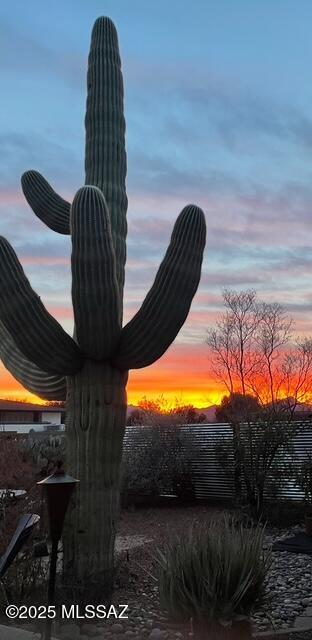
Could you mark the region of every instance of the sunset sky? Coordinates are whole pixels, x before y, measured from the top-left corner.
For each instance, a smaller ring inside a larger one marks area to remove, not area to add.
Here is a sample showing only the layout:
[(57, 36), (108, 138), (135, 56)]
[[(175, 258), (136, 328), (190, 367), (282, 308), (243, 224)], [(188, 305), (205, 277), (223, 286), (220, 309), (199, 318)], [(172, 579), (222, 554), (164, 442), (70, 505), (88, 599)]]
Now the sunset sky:
[[(128, 254), (125, 295), (125, 322), (134, 315), (150, 286), (167, 246), (175, 218), (186, 203), (193, 202), (202, 207), (206, 215), (208, 235), (201, 283), (186, 323), (175, 342), (161, 360), (146, 369), (131, 372), (128, 390), (129, 402), (134, 404), (143, 396), (154, 397), (160, 394), (205, 407), (218, 399), (223, 393), (211, 376), (205, 336), (221, 308), (222, 288), (255, 288), (263, 299), (282, 303), (296, 321), (296, 334), (312, 334), (312, 228), (312, 123), (311, 40), (312, 6), (310, 1), (267, 0), (157, 1), (135, 0), (72, 0), (48, 2), (11, 0), (0, 5), (0, 62), (1, 84), (0, 125), (0, 234), (6, 236), (14, 247), (33, 286), (49, 310), (70, 333), (73, 325), (70, 292), (70, 240), (47, 229), (32, 213), (21, 192), (20, 177), (26, 169), (38, 169), (62, 195), (70, 200), (84, 181), (84, 117), (86, 93), (86, 67), (92, 24), (99, 15), (109, 15), (118, 29), (124, 77), (128, 164)], [(1, 366), (0, 373), (0, 396), (24, 397), (28, 395)]]

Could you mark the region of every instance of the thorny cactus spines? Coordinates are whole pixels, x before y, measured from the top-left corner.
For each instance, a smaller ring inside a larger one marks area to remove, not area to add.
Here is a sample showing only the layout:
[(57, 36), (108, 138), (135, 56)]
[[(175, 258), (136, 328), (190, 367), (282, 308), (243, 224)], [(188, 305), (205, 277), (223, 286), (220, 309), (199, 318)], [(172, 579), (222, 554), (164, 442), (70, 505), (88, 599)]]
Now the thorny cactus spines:
[(5, 238), (0, 237), (0, 319), (5, 328), (12, 337), (17, 347), (27, 359), (50, 374), (71, 375), (75, 373), (81, 368), (84, 358), (78, 346), (55, 319), (48, 313), (37, 294), (33, 291), (27, 278), (12, 247)]
[(24, 387), (31, 392), (39, 396), (43, 396), (46, 400), (66, 400), (66, 378), (58, 375), (49, 374), (43, 371), (32, 362), (26, 358), (18, 348), (1, 321), (0, 324), (0, 348), (1, 358), (5, 366)]
[(124, 282), (124, 270), (126, 258), (126, 242), (127, 228), (126, 215), (128, 203), (125, 184), (127, 167), (125, 145), (125, 122), (123, 108), (123, 83), (117, 33), (113, 23), (107, 19), (100, 19), (95, 22), (92, 34), (91, 45), (88, 63), (88, 71), (87, 80), (88, 92), (85, 122), (86, 132), (86, 143), (85, 164), (86, 184), (98, 186), (103, 192), (110, 212), (112, 233), (116, 259), (117, 280), (122, 294)]
[[(86, 133), (85, 170), (85, 184), (98, 186), (104, 194), (110, 214), (113, 243), (115, 247), (117, 280), (122, 294), (124, 279), (124, 269), (126, 258), (126, 238), (127, 230), (126, 213), (128, 204), (125, 185), (126, 175), (125, 122), (123, 110), (123, 84), (117, 34), (114, 24), (107, 18), (99, 18), (93, 27), (88, 65), (87, 85), (88, 89), (87, 104), (85, 121)], [(70, 204), (58, 195), (44, 178), (37, 171), (28, 171), (22, 177), (22, 187), (26, 198), (38, 217), (58, 233), (70, 234)]]
[(197, 207), (190, 205), (183, 209), (175, 224), (170, 243), (163, 261), (160, 266), (153, 285), (146, 297), (140, 310), (124, 328), (121, 333), (121, 339), (112, 361), (114, 366), (121, 369), (139, 368), (147, 366), (157, 360), (166, 350), (174, 339), (178, 331), (186, 319), (192, 299), (197, 289), (201, 271), (202, 256), (205, 244), (205, 221), (202, 211)]
[(29, 170), (23, 174), (21, 181), (22, 189), (27, 200), (36, 215), (40, 219), (52, 230), (61, 234), (70, 235), (69, 219), (70, 215), (70, 204), (55, 192), (51, 186), (39, 172), (33, 170)]
[(114, 569), (113, 554), (117, 522), (122, 448), (126, 417), (126, 386), (129, 369), (149, 365), (162, 355), (174, 339), (185, 319), (199, 282), (206, 232), (203, 211), (194, 205), (186, 206), (177, 219), (168, 249), (151, 288), (140, 309), (131, 321), (122, 328), (122, 299), (126, 253), (126, 221), (127, 199), (125, 187), (126, 170), (125, 129), (123, 110), (123, 88), (116, 30), (110, 19), (101, 18), (96, 21), (92, 34), (89, 59), (87, 111), (85, 120), (86, 132), (85, 186), (78, 190), (72, 204), (60, 197), (37, 171), (27, 171), (22, 178), (22, 187), (27, 200), (37, 216), (56, 232), (72, 235), (72, 297), (75, 325), (74, 338), (70, 337), (44, 307), (40, 299), (32, 289), (12, 248), (4, 238), (0, 238), (0, 355), (6, 367), (27, 389), (47, 400), (66, 400), (66, 430), (67, 464), (69, 472), (81, 480), (75, 496), (75, 505), (68, 515), (63, 541), (63, 556), (66, 582), (72, 584), (95, 584), (96, 593), (110, 593)]
[(93, 28), (89, 58), (87, 111), (85, 120), (86, 132), (86, 186), (78, 191), (72, 205), (59, 196), (37, 171), (28, 171), (22, 177), (22, 187), (27, 200), (37, 216), (56, 232), (72, 235), (72, 293), (76, 330), (76, 341), (72, 340), (45, 309), (39, 298), (31, 288), (13, 250), (5, 239), (0, 239), (0, 319), (2, 324), (0, 354), (8, 369), (30, 390), (45, 399), (64, 399), (64, 376), (75, 375), (81, 368), (86, 358), (109, 361), (113, 367), (123, 370), (149, 365), (162, 355), (174, 339), (186, 318), (191, 302), (199, 283), (206, 232), (203, 211), (192, 204), (184, 208), (175, 225), (170, 244), (152, 287), (138, 312), (126, 326), (122, 329), (122, 293), (124, 281), (127, 197), (125, 187), (126, 170), (125, 125), (123, 110), (123, 85), (116, 29), (109, 18), (99, 18)]
[(92, 186), (81, 188), (77, 193), (72, 204), (70, 222), (72, 241), (72, 296), (77, 340), (84, 353), (96, 360), (108, 359), (116, 347), (121, 332), (121, 303), (116, 274), (116, 260), (111, 231), (110, 215), (103, 195), (99, 188)]

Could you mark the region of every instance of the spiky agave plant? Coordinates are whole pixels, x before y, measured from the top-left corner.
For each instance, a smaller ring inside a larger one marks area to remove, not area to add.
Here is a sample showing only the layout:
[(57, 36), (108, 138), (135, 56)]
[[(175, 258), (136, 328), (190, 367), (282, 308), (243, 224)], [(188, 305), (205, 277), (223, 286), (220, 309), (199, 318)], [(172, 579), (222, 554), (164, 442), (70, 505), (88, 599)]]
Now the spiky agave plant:
[[(197, 526), (194, 522), (189, 531), (168, 541), (163, 550), (159, 550), (155, 559), (158, 564), (158, 584), (161, 607), (173, 618), (185, 620), (192, 618), (197, 622), (206, 621), (208, 630), (211, 622), (213, 628), (215, 623), (233, 623), (238, 616), (249, 616), (255, 606), (267, 602), (268, 596), (265, 586), (265, 581), (271, 562), (271, 554), (263, 549), (265, 527), (259, 524), (253, 529), (246, 529), (242, 524), (226, 514), (221, 518), (211, 521), (208, 526)], [(215, 628), (215, 635), (208, 633), (206, 637), (219, 638)]]
[(127, 223), (125, 125), (123, 110), (123, 84), (116, 29), (110, 19), (101, 17), (96, 21), (92, 32), (87, 81), (88, 91), (85, 125), (86, 129), (85, 186), (79, 189), (71, 204), (60, 197), (37, 171), (27, 171), (22, 177), (22, 191), (34, 212), (48, 227), (59, 233), (72, 235), (72, 297), (75, 325), (74, 338), (70, 337), (47, 311), (27, 279), (14, 251), (5, 238), (0, 240), (0, 355), (6, 367), (28, 390), (47, 400), (66, 400), (67, 465), (69, 472), (81, 480), (64, 541), (65, 574), (77, 582), (88, 583), (92, 580), (107, 587), (113, 572), (113, 555), (119, 499), (120, 467), (126, 412), (126, 386), (129, 369), (150, 365), (164, 353), (174, 339), (186, 318), (199, 282), (206, 232), (203, 211), (194, 205), (185, 206), (176, 221), (169, 246), (154, 282), (140, 309), (128, 324), (122, 327), (122, 311)]

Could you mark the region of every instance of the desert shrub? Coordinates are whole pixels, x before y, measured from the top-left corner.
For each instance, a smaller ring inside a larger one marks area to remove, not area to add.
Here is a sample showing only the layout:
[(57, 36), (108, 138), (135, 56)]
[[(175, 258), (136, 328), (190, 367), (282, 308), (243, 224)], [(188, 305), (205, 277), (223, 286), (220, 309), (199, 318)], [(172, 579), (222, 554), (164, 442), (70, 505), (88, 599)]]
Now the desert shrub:
[(3, 580), (8, 600), (17, 604), (23, 604), (27, 602), (42, 604), (42, 593), (46, 592), (49, 562), (49, 558), (34, 558), (33, 551), (33, 536), (24, 548), (18, 555), (13, 562), (5, 575)]
[(159, 571), (158, 583), (161, 606), (173, 619), (187, 620), (191, 618), (195, 620), (205, 619), (209, 621), (232, 621), (237, 615), (249, 615), (255, 606), (264, 602), (266, 597), (264, 582), (270, 562), (270, 555), (263, 551), (264, 528), (258, 524), (256, 528), (246, 529), (232, 517), (224, 516), (222, 520), (212, 522), (208, 527), (194, 527), (182, 537), (176, 537), (167, 543), (163, 550), (159, 550), (157, 560)]
[(151, 499), (165, 493), (172, 493), (184, 499), (189, 499), (193, 497), (194, 489), (192, 477), (192, 462), (200, 452), (195, 448), (189, 433), (181, 430), (177, 427), (154, 426), (152, 427), (140, 427), (131, 431), (128, 446), (124, 448), (122, 467), (122, 504), (126, 505), (132, 500), (131, 496), (139, 496)]
[(226, 475), (234, 484), (235, 470), (235, 450), (236, 457), (239, 461), (239, 473), (241, 486), (240, 503), (247, 503), (254, 518), (260, 518), (263, 514), (265, 500), (277, 500), (283, 483), (291, 478), (294, 466), (293, 439), (299, 427), (269, 420), (265, 422), (258, 422), (247, 424), (241, 424), (235, 437), (230, 440), (221, 437), (215, 444), (215, 452), (216, 458)]
[[(36, 473), (29, 453), (20, 449), (20, 441), (19, 435), (2, 432), (0, 440), (0, 490), (7, 490), (5, 493), (1, 491), (0, 500), (0, 554), (3, 553), (15, 529), (21, 514), (27, 512), (29, 507), (29, 503), (28, 498), (30, 493), (36, 485)], [(15, 497), (11, 490), (15, 489), (26, 490), (25, 496)]]
[(37, 474), (44, 476), (52, 473), (58, 461), (66, 462), (66, 441), (65, 434), (57, 435), (46, 435), (36, 434), (32, 436), (30, 435), (20, 442), (20, 450), (29, 457), (30, 457)]
[(21, 451), (19, 437), (15, 434), (13, 434), (2, 432), (0, 438), (0, 489), (29, 489), (34, 482), (35, 475), (30, 456), (27, 451)]
[[(0, 489), (25, 489), (26, 495), (16, 498), (12, 497), (9, 493), (0, 495), (0, 555), (4, 552), (17, 526), (20, 516), (24, 513), (35, 513), (40, 515), (40, 529), (42, 536), (46, 535), (47, 529), (47, 514), (42, 495), (42, 491), (37, 485), (38, 480), (52, 472), (57, 460), (64, 459), (64, 439), (46, 436), (40, 438), (28, 436), (22, 437), (5, 433), (1, 436), (0, 459)], [(26, 562), (25, 557), (21, 567), (26, 570)], [(25, 578), (24, 584), (28, 583)]]
[(312, 453), (306, 453), (305, 457), (296, 471), (296, 485), (302, 490), (304, 494), (304, 498), (305, 502), (309, 504), (312, 509)]
[(203, 423), (207, 420), (207, 416), (196, 409), (190, 404), (184, 404), (180, 399), (176, 398), (173, 406), (162, 394), (157, 398), (152, 400), (144, 396), (130, 416), (134, 416), (135, 421), (128, 422), (131, 424), (139, 424), (147, 426), (165, 426), (170, 427), (174, 425), (197, 424)]

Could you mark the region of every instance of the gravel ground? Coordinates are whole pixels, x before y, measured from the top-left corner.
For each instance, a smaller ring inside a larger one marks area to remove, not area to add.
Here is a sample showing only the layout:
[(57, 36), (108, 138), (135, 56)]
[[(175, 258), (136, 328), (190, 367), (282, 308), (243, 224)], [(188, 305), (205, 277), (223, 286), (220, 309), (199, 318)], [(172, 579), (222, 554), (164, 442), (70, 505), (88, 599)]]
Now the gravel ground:
[[(143, 509), (122, 512), (118, 545), (119, 576), (113, 601), (117, 610), (118, 604), (128, 604), (128, 619), (116, 619), (112, 616), (109, 620), (79, 624), (71, 620), (55, 631), (55, 635), (64, 640), (86, 640), (91, 637), (97, 640), (114, 640), (126, 638), (137, 640), (192, 640), (192, 629), (190, 625), (182, 626), (171, 624), (160, 611), (156, 584), (153, 578), (154, 571), (153, 558), (156, 547), (161, 545), (169, 534), (183, 532), (194, 520), (203, 523), (223, 513), (222, 509), (214, 509), (201, 504), (194, 507), (179, 507)], [(277, 630), (286, 630), (293, 626), (297, 617), (307, 613), (312, 616), (312, 556), (275, 551), (272, 555), (273, 562), (267, 580), (268, 591), (273, 599), (265, 609), (256, 611), (253, 617), (254, 631)], [(275, 540), (290, 536), (298, 531), (298, 527), (286, 530), (269, 530), (264, 545), (269, 548)], [(291, 640), (312, 640), (312, 631), (299, 630), (287, 636)], [(211, 637), (205, 634), (205, 640)]]
[[(257, 611), (253, 618), (257, 630), (278, 629), (283, 629), (292, 627), (297, 617), (306, 614), (312, 617), (312, 555), (284, 552), (272, 552), (272, 563), (267, 582), (267, 590), (272, 598), (270, 605)], [(273, 530), (266, 537), (266, 545), (269, 549), (275, 540), (291, 537), (303, 529), (299, 527), (294, 527), (287, 530)]]

